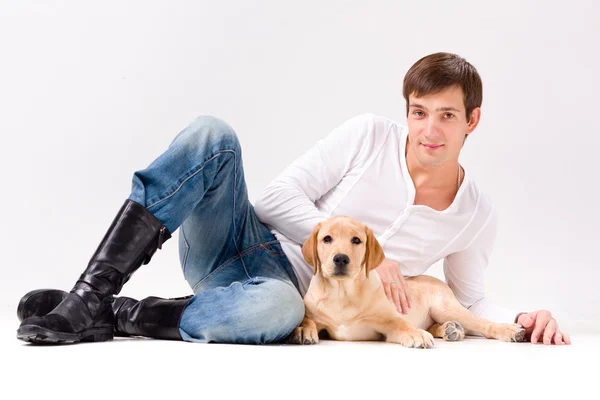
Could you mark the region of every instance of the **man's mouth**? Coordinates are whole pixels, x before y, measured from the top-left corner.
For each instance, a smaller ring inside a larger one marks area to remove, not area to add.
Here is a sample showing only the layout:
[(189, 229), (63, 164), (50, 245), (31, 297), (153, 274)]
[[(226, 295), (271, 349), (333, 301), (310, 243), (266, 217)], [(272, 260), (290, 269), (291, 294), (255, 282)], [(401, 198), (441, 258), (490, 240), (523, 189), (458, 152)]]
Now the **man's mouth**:
[(439, 148), (443, 147), (443, 145), (439, 145), (427, 144), (422, 143), (422, 144), (426, 149), (431, 150), (435, 150)]

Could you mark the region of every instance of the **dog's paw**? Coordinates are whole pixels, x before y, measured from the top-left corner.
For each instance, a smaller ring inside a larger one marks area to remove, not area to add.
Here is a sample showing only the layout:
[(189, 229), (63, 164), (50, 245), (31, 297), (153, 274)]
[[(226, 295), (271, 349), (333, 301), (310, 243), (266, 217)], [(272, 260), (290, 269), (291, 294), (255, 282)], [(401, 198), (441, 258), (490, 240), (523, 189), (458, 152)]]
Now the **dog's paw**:
[(464, 339), (465, 333), (463, 328), (458, 322), (450, 321), (446, 321), (441, 327), (443, 334), (443, 339), (447, 341), (460, 341)]
[(300, 326), (293, 331), (287, 338), (286, 342), (290, 344), (299, 344), (303, 345), (317, 344), (319, 341), (318, 334), (317, 330), (309, 327)]
[(428, 332), (421, 329), (414, 329), (410, 330), (406, 330), (399, 332), (395, 334), (392, 341), (406, 347), (415, 348), (432, 348), (434, 345), (434, 337)]
[(526, 331), (521, 325), (517, 324), (501, 324), (497, 329), (495, 336), (499, 340), (507, 342), (522, 342), (526, 341), (525, 335)]

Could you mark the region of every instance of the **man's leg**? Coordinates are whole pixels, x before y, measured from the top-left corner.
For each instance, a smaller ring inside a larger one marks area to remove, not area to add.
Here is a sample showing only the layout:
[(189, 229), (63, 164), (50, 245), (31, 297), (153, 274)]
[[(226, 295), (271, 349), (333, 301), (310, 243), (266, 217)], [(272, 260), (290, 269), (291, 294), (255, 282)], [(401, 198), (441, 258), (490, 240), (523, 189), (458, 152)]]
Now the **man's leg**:
[(173, 233), (189, 216), (204, 226), (205, 238), (212, 246), (227, 250), (221, 255), (228, 257), (235, 250), (241, 230), (240, 223), (244, 220), (249, 206), (242, 162), (241, 148), (235, 131), (222, 120), (209, 116), (201, 116), (192, 122), (174, 138), (167, 150), (146, 168), (135, 172), (133, 176), (130, 199), (144, 206)]
[(18, 332), (18, 337), (24, 340), (47, 343), (74, 342), (85, 340), (110, 340), (113, 332), (108, 333), (109, 326), (113, 324), (110, 303), (111, 295), (117, 294), (133, 272), (143, 263), (148, 263), (152, 255), (181, 223), (202, 203), (207, 203), (202, 214), (222, 216), (224, 222), (214, 224), (207, 249), (212, 249), (207, 266), (209, 270), (239, 252), (241, 228), (240, 224), (245, 218), (249, 207), (241, 162), (241, 153), (235, 132), (224, 122), (212, 117), (199, 117), (176, 137), (166, 151), (145, 169), (134, 174), (132, 193), (119, 212), (85, 271), (69, 294), (55, 309), (45, 316), (28, 318), (23, 321)]
[[(227, 261), (199, 280), (193, 286), (195, 294), (183, 312), (179, 326), (181, 336), (184, 340), (199, 342), (237, 343), (260, 344), (276, 342), (286, 338), (301, 322), (305, 314), (304, 303), (297, 288), (298, 284), (290, 263), (283, 251), (280, 244), (263, 224), (248, 223), (253, 229), (245, 229), (243, 234), (245, 242), (257, 242), (241, 250), (240, 254)], [(201, 265), (190, 263), (186, 267), (190, 276), (197, 276), (193, 272)], [(248, 214), (248, 220), (259, 221), (252, 209)], [(197, 252), (193, 245), (188, 252), (188, 256)], [(190, 233), (197, 231), (190, 227)]]
[[(202, 199), (179, 221), (169, 222), (170, 212), (163, 217), (158, 209), (164, 202), (158, 200), (167, 196), (150, 193), (147, 183), (162, 179), (168, 181), (175, 179), (161, 176), (165, 172), (174, 173), (160, 167), (160, 160), (134, 175), (134, 188), (131, 198), (146, 204), (169, 226), (179, 226), (179, 245), (181, 266), (185, 277), (195, 294), (191, 299), (164, 299), (150, 297), (137, 302), (128, 299), (116, 314), (117, 319), (116, 332), (166, 339), (180, 339), (197, 342), (241, 343), (258, 344), (275, 342), (284, 338), (299, 325), (304, 315), (304, 306), (291, 265), (273, 234), (258, 220), (253, 207), (248, 201), (240, 145), (234, 132), (220, 121), (202, 118), (175, 138), (171, 146), (177, 148), (206, 148), (204, 141), (208, 134), (202, 132), (208, 123), (225, 144), (218, 148), (223, 153), (217, 156), (230, 160), (218, 166), (219, 171), (208, 190), (203, 182), (193, 183), (196, 171), (213, 167), (208, 164), (189, 172), (181, 171), (177, 175), (185, 176), (184, 183), (173, 187), (168, 202), (191, 182), (202, 195)], [(203, 158), (215, 161), (215, 151)]]
[(286, 338), (302, 321), (305, 311), (302, 299), (296, 288), (292, 284), (278, 279), (262, 277), (257, 277), (241, 282), (235, 282), (226, 287), (221, 287), (205, 290), (195, 295), (189, 303), (183, 314), (180, 324), (180, 333), (183, 340), (203, 343), (214, 342), (218, 343), (263, 344), (277, 342)]

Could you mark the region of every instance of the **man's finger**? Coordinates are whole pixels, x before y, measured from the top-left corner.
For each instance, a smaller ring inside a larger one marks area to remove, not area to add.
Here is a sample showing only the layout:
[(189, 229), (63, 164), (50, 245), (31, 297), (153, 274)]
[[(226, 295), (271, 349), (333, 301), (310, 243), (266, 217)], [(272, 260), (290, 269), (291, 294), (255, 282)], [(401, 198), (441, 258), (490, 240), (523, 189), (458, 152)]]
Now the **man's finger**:
[(392, 294), (393, 301), (395, 305), (398, 312), (402, 313), (403, 311), (401, 307), (398, 290), (396, 285), (390, 285), (390, 289)]
[(555, 319), (551, 319), (547, 325), (544, 331), (543, 338), (543, 343), (547, 345), (553, 344), (552, 343), (552, 339), (556, 332), (558, 328), (557, 324)]
[(404, 293), (406, 298), (407, 304), (409, 308), (412, 307), (412, 301), (409, 293), (407, 281), (401, 276), (400, 277), (402, 284)]
[(408, 314), (409, 310), (408, 302), (406, 298), (406, 292), (402, 289), (398, 288), (399, 293), (400, 291), (399, 296), (403, 314)]
[(526, 329), (531, 327), (534, 325), (535, 321), (534, 317), (533, 319), (529, 314), (523, 314), (520, 316), (519, 317), (517, 322)]
[(393, 300), (391, 296), (390, 287), (389, 283), (385, 283), (385, 282), (383, 283), (384, 291), (386, 296), (390, 302), (393, 302)]
[(544, 331), (547, 325), (551, 318), (549, 314), (541, 314), (543, 315), (538, 314), (535, 324), (535, 327), (532, 333), (531, 338), (531, 342), (533, 343), (537, 343), (541, 335)]
[(557, 329), (555, 334), (553, 340), (556, 345), (562, 345), (564, 344), (562, 338), (562, 333)]
[(565, 344), (569, 345), (571, 344), (571, 340), (569, 335), (567, 333), (563, 333), (563, 340)]
[(397, 289), (399, 293), (399, 297), (402, 311), (402, 313), (407, 314), (408, 314), (409, 310), (409, 306), (407, 298), (407, 291), (406, 282), (403, 278), (403, 277), (399, 272), (396, 278), (397, 284)]

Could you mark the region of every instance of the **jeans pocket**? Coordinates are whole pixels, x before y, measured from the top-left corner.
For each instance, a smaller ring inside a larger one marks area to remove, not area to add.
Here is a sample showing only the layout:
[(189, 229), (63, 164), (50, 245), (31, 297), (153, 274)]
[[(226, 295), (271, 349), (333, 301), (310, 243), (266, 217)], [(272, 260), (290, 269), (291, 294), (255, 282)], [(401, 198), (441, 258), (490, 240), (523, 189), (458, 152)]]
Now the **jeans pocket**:
[(272, 255), (278, 257), (282, 256), (286, 256), (282, 249), (281, 244), (278, 240), (274, 240), (274, 241), (265, 242), (260, 244), (261, 247)]

